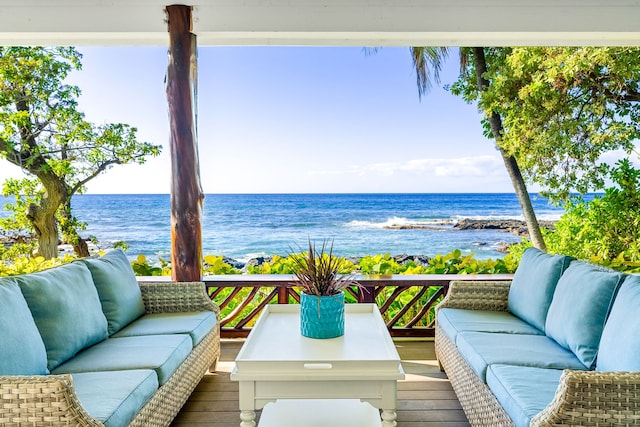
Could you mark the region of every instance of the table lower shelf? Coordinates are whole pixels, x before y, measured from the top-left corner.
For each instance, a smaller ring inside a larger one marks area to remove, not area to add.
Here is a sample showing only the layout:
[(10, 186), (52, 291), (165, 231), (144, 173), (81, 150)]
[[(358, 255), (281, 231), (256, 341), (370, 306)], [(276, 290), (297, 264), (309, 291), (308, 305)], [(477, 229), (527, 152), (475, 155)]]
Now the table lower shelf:
[(258, 427), (381, 427), (381, 420), (379, 411), (371, 405), (356, 399), (287, 399), (267, 404), (262, 411)]

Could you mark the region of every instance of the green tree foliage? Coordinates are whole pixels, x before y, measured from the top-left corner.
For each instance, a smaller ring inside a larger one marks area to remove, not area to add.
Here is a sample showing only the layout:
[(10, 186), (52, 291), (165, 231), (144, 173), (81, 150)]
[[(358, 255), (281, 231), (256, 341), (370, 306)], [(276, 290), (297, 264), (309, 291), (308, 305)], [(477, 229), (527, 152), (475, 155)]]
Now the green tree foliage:
[[(495, 141), (495, 145), (503, 160), (508, 175), (520, 204), (530, 237), (535, 247), (545, 251), (546, 247), (542, 232), (533, 208), (525, 180), (521, 171), (518, 161), (513, 155), (502, 148), (502, 143), (504, 128), (500, 111), (491, 108), (485, 103), (479, 102), (478, 106), (484, 114), (483, 123), (485, 129), (484, 136)], [(457, 81), (451, 88), (453, 94), (460, 96), (467, 102), (477, 102), (481, 96), (489, 91), (493, 84), (493, 78), (489, 71), (496, 67), (496, 63), (500, 63), (501, 57), (508, 50), (500, 48), (474, 47), (476, 48), (460, 48), (460, 66), (461, 70)], [(430, 74), (426, 73), (431, 69), (433, 73), (433, 79), (437, 81), (439, 66), (446, 56), (446, 48), (433, 49), (412, 47), (412, 55), (418, 78), (419, 91), (421, 95), (427, 91)], [(422, 60), (415, 60), (422, 57)]]
[(14, 202), (9, 202), (4, 205), (3, 209), (7, 211), (12, 212), (11, 216), (0, 218), (0, 227), (4, 232), (8, 232), (16, 236), (21, 235), (26, 237), (30, 237), (29, 228), (30, 230), (30, 223), (27, 217), (27, 210), (30, 205), (39, 201), (43, 196), (43, 190), (38, 180), (26, 178), (20, 179), (16, 179), (8, 178), (3, 184), (1, 194), (5, 197), (14, 196)]
[(56, 256), (60, 232), (81, 257), (88, 255), (86, 242), (79, 237), (78, 230), (83, 226), (71, 213), (71, 199), (74, 194), (81, 193), (87, 183), (116, 164), (144, 163), (146, 158), (160, 154), (160, 146), (137, 141), (136, 128), (120, 123), (95, 125), (85, 120), (83, 113), (78, 110), (79, 88), (63, 83), (70, 71), (81, 69), (81, 55), (72, 47), (0, 47), (0, 157), (20, 167), (28, 176), (38, 179), (39, 187), (28, 181), (12, 181), (4, 184), (4, 195), (16, 195), (17, 201), (11, 208), (16, 214), (14, 225), (24, 224), (25, 217), (38, 238), (38, 252), (46, 259)]
[(504, 131), (500, 147), (515, 157), (528, 180), (541, 185), (546, 195), (556, 200), (567, 200), (573, 190), (583, 193), (604, 188), (606, 176), (611, 167), (602, 158), (603, 154), (616, 150), (622, 150), (629, 154), (634, 148), (634, 142), (640, 135), (640, 48), (570, 47), (492, 48), (487, 75), (493, 84), (479, 96), (481, 108), (498, 113), (502, 116)]
[(634, 168), (627, 159), (618, 162), (610, 173), (614, 184), (601, 195), (587, 202), (577, 197), (566, 205), (565, 213), (556, 225), (556, 231), (546, 236), (551, 252), (567, 254), (577, 258), (629, 271), (640, 267), (640, 170)]

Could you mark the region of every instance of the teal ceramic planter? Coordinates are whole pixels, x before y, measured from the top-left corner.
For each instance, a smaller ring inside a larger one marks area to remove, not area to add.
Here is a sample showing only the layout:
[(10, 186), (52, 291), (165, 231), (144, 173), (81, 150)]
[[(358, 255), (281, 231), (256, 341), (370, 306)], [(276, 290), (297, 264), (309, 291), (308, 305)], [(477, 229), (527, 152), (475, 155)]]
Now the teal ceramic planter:
[(309, 338), (324, 339), (339, 337), (344, 335), (344, 295), (342, 292), (333, 296), (324, 296), (320, 297), (313, 295), (309, 295), (302, 292), (300, 303), (300, 330), (302, 335)]

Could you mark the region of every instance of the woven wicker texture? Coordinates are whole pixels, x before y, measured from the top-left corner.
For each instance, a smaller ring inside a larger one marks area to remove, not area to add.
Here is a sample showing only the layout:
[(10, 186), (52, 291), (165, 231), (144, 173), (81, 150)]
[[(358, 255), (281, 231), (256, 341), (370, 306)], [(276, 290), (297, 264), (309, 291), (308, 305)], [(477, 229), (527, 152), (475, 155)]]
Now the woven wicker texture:
[(439, 328), (436, 328), (435, 349), (438, 360), (445, 371), (457, 396), (470, 424), (475, 427), (513, 427), (514, 425), (486, 384), (482, 382), (458, 352), (456, 347)]
[(101, 426), (103, 425), (88, 415), (80, 404), (76, 396), (72, 380), (70, 375), (48, 375), (44, 376), (0, 376), (0, 425), (4, 427), (31, 426), (37, 427), (44, 426), (56, 427), (61, 426)]
[(174, 374), (156, 393), (129, 424), (130, 427), (152, 427), (169, 426), (173, 420), (209, 368), (215, 364), (220, 354), (219, 328), (217, 328), (204, 338), (199, 345), (194, 348), (187, 359)]
[(145, 307), (146, 313), (190, 312), (199, 311), (215, 311), (219, 316), (219, 308), (211, 300), (207, 295), (205, 288), (202, 282), (139, 282)]
[(481, 310), (506, 311), (509, 291), (511, 281), (452, 281), (446, 296), (437, 308), (451, 308)]
[[(87, 426), (104, 426), (87, 414), (78, 401), (71, 375), (47, 375), (45, 376), (0, 376), (0, 426), (7, 427), (27, 426), (32, 427)], [(209, 368), (215, 366), (220, 354), (220, 332), (219, 325), (205, 337), (192, 351), (185, 361), (172, 376), (154, 395), (134, 418), (129, 425), (133, 427), (142, 427), (169, 426), (174, 418)], [(212, 311), (219, 317), (219, 308), (207, 297), (203, 282), (178, 283), (174, 282), (162, 282), (160, 283), (140, 283), (145, 307), (146, 313)]]
[(532, 420), (531, 426), (539, 427), (572, 425), (577, 426), (597, 426), (601, 427), (626, 426), (640, 426), (640, 372), (605, 372), (564, 370), (554, 401)]
[[(599, 427), (640, 426), (640, 372), (605, 372), (564, 370), (554, 401), (531, 421), (531, 427), (572, 426)], [(435, 349), (437, 358), (447, 374), (454, 390), (472, 426), (510, 427), (514, 425), (485, 383), (481, 381), (460, 354), (455, 346), (440, 329), (436, 327)], [(506, 310), (510, 282), (452, 282), (447, 296), (438, 307), (502, 311)]]

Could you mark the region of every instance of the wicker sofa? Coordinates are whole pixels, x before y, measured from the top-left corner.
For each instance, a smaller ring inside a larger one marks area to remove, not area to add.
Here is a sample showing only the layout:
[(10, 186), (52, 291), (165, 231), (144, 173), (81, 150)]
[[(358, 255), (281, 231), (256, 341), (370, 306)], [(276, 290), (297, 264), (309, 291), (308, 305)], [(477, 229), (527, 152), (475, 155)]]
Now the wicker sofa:
[(114, 250), (98, 258), (82, 260), (41, 272), (0, 279), (0, 426), (168, 426), (206, 372), (214, 368), (220, 353), (219, 310), (207, 296), (202, 283), (137, 283), (127, 259), (122, 251)]
[(447, 296), (438, 307), (435, 346), (439, 363), (448, 376), (460, 402), (472, 426), (640, 426), (640, 276), (622, 274), (560, 256), (550, 256), (534, 249), (527, 249), (511, 282), (452, 282)]

